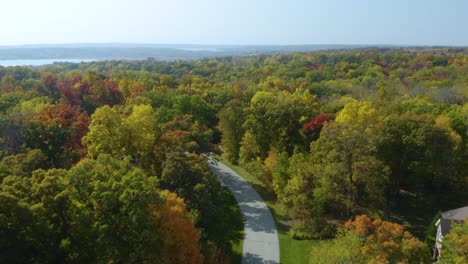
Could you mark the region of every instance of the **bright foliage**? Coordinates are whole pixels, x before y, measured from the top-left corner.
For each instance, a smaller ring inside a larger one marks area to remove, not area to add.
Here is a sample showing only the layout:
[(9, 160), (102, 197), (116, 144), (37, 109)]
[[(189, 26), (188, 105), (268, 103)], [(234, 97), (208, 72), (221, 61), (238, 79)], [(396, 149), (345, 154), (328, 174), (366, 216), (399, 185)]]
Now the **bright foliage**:
[(420, 241), (408, 232), (404, 230), (404, 227), (398, 224), (377, 219), (373, 221), (366, 215), (356, 216), (354, 221), (350, 220), (345, 223), (345, 227), (350, 230), (352, 230), (355, 235), (363, 239), (361, 250), (363, 254), (371, 257), (369, 263), (426, 263), (429, 259), (429, 254), (423, 242)]
[(162, 258), (169, 261), (174, 264), (178, 264), (191, 263), (195, 264), (199, 263), (203, 263), (203, 256), (200, 252), (201, 248), (199, 242), (201, 236), (199, 231), (194, 226), (192, 221), (188, 216), (185, 204), (182, 198), (177, 197), (177, 195), (166, 190), (165, 190), (160, 193), (166, 200), (165, 204), (159, 204), (150, 208), (151, 213), (155, 214), (156, 222), (156, 227), (164, 243), (161, 253)]
[[(177, 225), (167, 226), (175, 235), (167, 245), (167, 256), (175, 261), (200, 260), (195, 240), (199, 231), (200, 250), (206, 262), (220, 263), (226, 260), (231, 244), (242, 239), (243, 221), (236, 203), (209, 170), (204, 153), (222, 151), (233, 163), (237, 162), (261, 181), (290, 217), (292, 236), (300, 238), (323, 238), (333, 236), (333, 220), (347, 218), (363, 213), (398, 215), (419, 233), (434, 211), (460, 207), (467, 193), (468, 125), (467, 53), (465, 47), (429, 48), (381, 48), (239, 57), (208, 58), (196, 61), (159, 62), (152, 59), (137, 61), (105, 61), (80, 64), (61, 63), (39, 68), (19, 67), (0, 67), (0, 164), (2, 249), (10, 245), (8, 252), (0, 251), (1, 262), (31, 262), (39, 258), (48, 262), (128, 262), (163, 261), (160, 254), (164, 247), (156, 219), (149, 217), (148, 205), (159, 206), (167, 216), (178, 218)], [(340, 251), (340, 245), (359, 242), (348, 233), (339, 235), (329, 246), (346, 257), (340, 261), (361, 262), (375, 256), (388, 257), (398, 251), (408, 260), (419, 244), (396, 225), (371, 222), (368, 237), (372, 237), (368, 251), (376, 254), (353, 259), (356, 248)], [(166, 201), (173, 201), (174, 208), (165, 206), (157, 188), (167, 190), (184, 200), (169, 195)], [(188, 247), (179, 247), (182, 256), (175, 252), (177, 241), (192, 241)], [(114, 222), (120, 238), (109, 227)], [(187, 230), (187, 236), (173, 232)], [(387, 249), (378, 241), (387, 241)], [(127, 241), (136, 248), (125, 247)], [(416, 209), (421, 215), (411, 215)]]

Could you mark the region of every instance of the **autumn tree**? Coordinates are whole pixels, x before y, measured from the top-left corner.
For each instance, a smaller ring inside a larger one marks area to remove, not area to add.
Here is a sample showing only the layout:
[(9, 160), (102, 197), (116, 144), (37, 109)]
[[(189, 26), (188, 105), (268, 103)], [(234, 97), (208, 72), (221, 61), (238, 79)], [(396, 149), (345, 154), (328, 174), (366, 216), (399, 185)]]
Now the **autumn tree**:
[(194, 263), (203, 263), (203, 256), (200, 252), (200, 232), (195, 228), (191, 219), (189, 218), (184, 201), (175, 194), (166, 190), (161, 192), (166, 201), (164, 204), (158, 204), (153, 208), (150, 207), (150, 210), (154, 210), (154, 214), (156, 215), (156, 227), (161, 236), (161, 238), (164, 242), (161, 254), (162, 258), (175, 264)]
[(303, 125), (303, 128), (306, 134), (306, 135), (310, 136), (310, 141), (314, 141), (314, 140), (318, 139), (321, 130), (326, 123), (330, 121), (330, 119), (331, 119), (329, 114), (320, 114), (309, 121)]
[(122, 150), (123, 148), (124, 153), (132, 157), (134, 163), (142, 167), (147, 168), (151, 166), (153, 148), (155, 140), (155, 133), (156, 125), (153, 116), (153, 108), (148, 105), (134, 105), (130, 115), (122, 120), (120, 127)]
[[(0, 262), (10, 263), (59, 262), (170, 262), (160, 254), (164, 247), (163, 234), (157, 230), (156, 207), (185, 227), (166, 226), (175, 239), (166, 242), (172, 261), (191, 262), (173, 250), (175, 241), (192, 241), (186, 252), (194, 256), (197, 245), (189, 217), (201, 236), (199, 245), (206, 262), (221, 263), (224, 255), (228, 255), (231, 242), (241, 240), (242, 218), (230, 195), (209, 172), (204, 153), (220, 148), (231, 161), (235, 161), (260, 180), (277, 196), (278, 202), (294, 223), (290, 234), (297, 238), (323, 237), (332, 233), (327, 219), (364, 212), (375, 214), (398, 215), (418, 232), (424, 215), (413, 216), (407, 208), (415, 204), (424, 212), (456, 206), (467, 194), (468, 148), (468, 94), (466, 74), (468, 70), (466, 47), (398, 48), (384, 47), (337, 51), (234, 57), (211, 58), (193, 61), (101, 61), (82, 64), (62, 63), (37, 68), (23, 67), (0, 67), (0, 180)], [(365, 241), (348, 230), (335, 241), (323, 244), (320, 261), (367, 262), (371, 257), (353, 246)], [(178, 195), (167, 199), (158, 193), (157, 186)], [(68, 170), (44, 170), (50, 167), (81, 168), (73, 174)], [(157, 201), (149, 206), (145, 202), (155, 194), (145, 187), (155, 189)], [(148, 248), (124, 248), (125, 244), (151, 247), (154, 252), (145, 253)], [(165, 206), (164, 201), (176, 201), (175, 211)], [(387, 254), (383, 248), (370, 248), (381, 256)], [(181, 198), (189, 218), (182, 216)], [(124, 228), (134, 229), (143, 236), (137, 236)], [(189, 236), (174, 233), (179, 229), (186, 231)], [(85, 154), (89, 159), (74, 166)], [(98, 161), (103, 153), (113, 157)], [(115, 224), (118, 236), (108, 227)], [(400, 230), (394, 226), (381, 224), (386, 228)], [(427, 203), (411, 203), (412, 198)], [(92, 115), (91, 124), (85, 113)], [(388, 248), (396, 252), (390, 242)]]
[(78, 161), (86, 152), (81, 141), (82, 136), (86, 134), (88, 130), (89, 118), (86, 112), (81, 112), (79, 108), (60, 104), (61, 105), (50, 106), (45, 108), (41, 111), (33, 115), (26, 117), (27, 120), (25, 132), (23, 136), (25, 149), (40, 149), (48, 158), (48, 166), (53, 167), (68, 167), (73, 163)]
[(43, 93), (43, 95), (48, 96), (55, 102), (59, 99), (60, 96), (59, 91), (57, 85), (57, 77), (55, 76), (51, 73), (45, 73), (42, 78), (43, 85), (43, 89), (41, 89)]
[(29, 119), (38, 121), (44, 125), (48, 126), (54, 123), (58, 124), (62, 128), (66, 130), (70, 131), (70, 136), (65, 144), (65, 149), (70, 150), (77, 150), (81, 152), (81, 154), (85, 154), (85, 151), (81, 141), (81, 139), (88, 131), (88, 126), (90, 122), (89, 117), (86, 112), (82, 112), (78, 107), (73, 107), (69, 105), (60, 104), (58, 105), (52, 106), (45, 108), (41, 111), (31, 117)]
[(112, 81), (107, 79), (104, 75), (92, 71), (88, 71), (88, 72), (84, 74), (79, 86), (82, 86), (81, 90), (83, 91), (82, 98), (82, 105), (90, 114), (93, 113), (96, 108), (103, 105), (112, 105), (120, 103), (122, 96), (117, 84)]
[(171, 145), (174, 146), (181, 145), (185, 145), (183, 151), (201, 153), (213, 152), (215, 148), (212, 142), (213, 140), (213, 131), (207, 126), (202, 122), (197, 121), (193, 116), (189, 115), (185, 115), (181, 116), (176, 116), (170, 121), (166, 123), (161, 125), (160, 129), (161, 137), (163, 137), (167, 133), (173, 133), (176, 131), (181, 131), (189, 136), (186, 141), (182, 140), (178, 143)]
[(398, 224), (377, 219), (373, 221), (365, 215), (361, 215), (356, 217), (354, 221), (350, 220), (345, 223), (345, 227), (353, 232), (357, 236), (363, 239), (361, 251), (364, 255), (371, 257), (369, 263), (427, 263), (430, 258), (429, 252), (423, 243), (413, 236), (408, 231), (404, 231), (404, 227)]
[(89, 133), (83, 138), (83, 142), (87, 148), (89, 156), (96, 157), (100, 154), (109, 154), (115, 157), (121, 157), (123, 154), (121, 139), (120, 127), (122, 123), (122, 118), (115, 108), (112, 108), (108, 106), (104, 106), (101, 108), (97, 109), (91, 117), (91, 122), (89, 128)]
[(105, 75), (91, 71), (85, 72), (87, 73), (73, 76), (69, 79), (62, 80), (58, 85), (58, 89), (61, 93), (63, 102), (68, 104), (81, 106), (90, 114), (94, 113), (95, 109), (104, 105), (114, 105), (120, 103), (122, 100), (122, 93), (115, 82), (109, 79), (107, 79)]
[(89, 132), (82, 140), (87, 147), (89, 156), (94, 158), (102, 154), (109, 154), (116, 158), (121, 159), (128, 156), (134, 163), (144, 167), (151, 166), (151, 159), (153, 150), (156, 126), (154, 122), (152, 106), (147, 105), (136, 105), (131, 109), (131, 113), (127, 116), (123, 114), (115, 107), (104, 106), (97, 109), (95, 113), (91, 116), (91, 123), (89, 127)]

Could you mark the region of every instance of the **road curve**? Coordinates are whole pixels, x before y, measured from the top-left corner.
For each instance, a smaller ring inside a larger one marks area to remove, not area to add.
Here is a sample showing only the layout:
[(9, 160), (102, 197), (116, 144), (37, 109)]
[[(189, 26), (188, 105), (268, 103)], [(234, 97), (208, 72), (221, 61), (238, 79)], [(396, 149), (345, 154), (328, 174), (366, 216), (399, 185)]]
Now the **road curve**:
[(245, 238), (243, 246), (242, 264), (258, 263), (279, 264), (280, 259), (278, 235), (274, 220), (267, 206), (264, 201), (251, 185), (235, 172), (222, 163), (211, 158), (209, 163), (211, 171), (219, 177), (223, 185), (227, 186), (237, 201), (246, 221), (244, 229), (245, 233)]

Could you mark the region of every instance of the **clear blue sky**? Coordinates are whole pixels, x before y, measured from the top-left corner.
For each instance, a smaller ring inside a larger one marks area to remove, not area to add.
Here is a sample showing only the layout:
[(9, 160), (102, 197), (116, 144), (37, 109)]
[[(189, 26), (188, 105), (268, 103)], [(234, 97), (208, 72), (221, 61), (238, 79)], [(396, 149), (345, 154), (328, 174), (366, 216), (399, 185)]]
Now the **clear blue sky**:
[(468, 0), (229, 0), (52, 0), (2, 0), (0, 7), (0, 45), (74, 43), (102, 43), (113, 42), (136, 43), (186, 44), (399, 44), (422, 45), (468, 45)]

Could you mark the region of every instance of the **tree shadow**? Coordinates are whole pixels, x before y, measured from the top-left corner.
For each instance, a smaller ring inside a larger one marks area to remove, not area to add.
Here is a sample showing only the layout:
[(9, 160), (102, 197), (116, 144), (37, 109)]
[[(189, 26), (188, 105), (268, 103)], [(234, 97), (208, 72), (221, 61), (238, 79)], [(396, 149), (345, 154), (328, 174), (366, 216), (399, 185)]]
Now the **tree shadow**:
[(277, 231), (273, 217), (269, 209), (266, 205), (264, 201), (251, 185), (237, 175), (235, 175), (217, 166), (210, 166), (211, 170), (217, 175), (225, 186), (227, 186), (237, 201), (242, 212), (246, 220), (246, 224), (245, 228), (253, 230), (255, 232), (276, 233)]
[(268, 260), (263, 259), (262, 257), (256, 254), (247, 253), (243, 255), (242, 262), (240, 263), (245, 264), (279, 264), (279, 262), (278, 261)]

